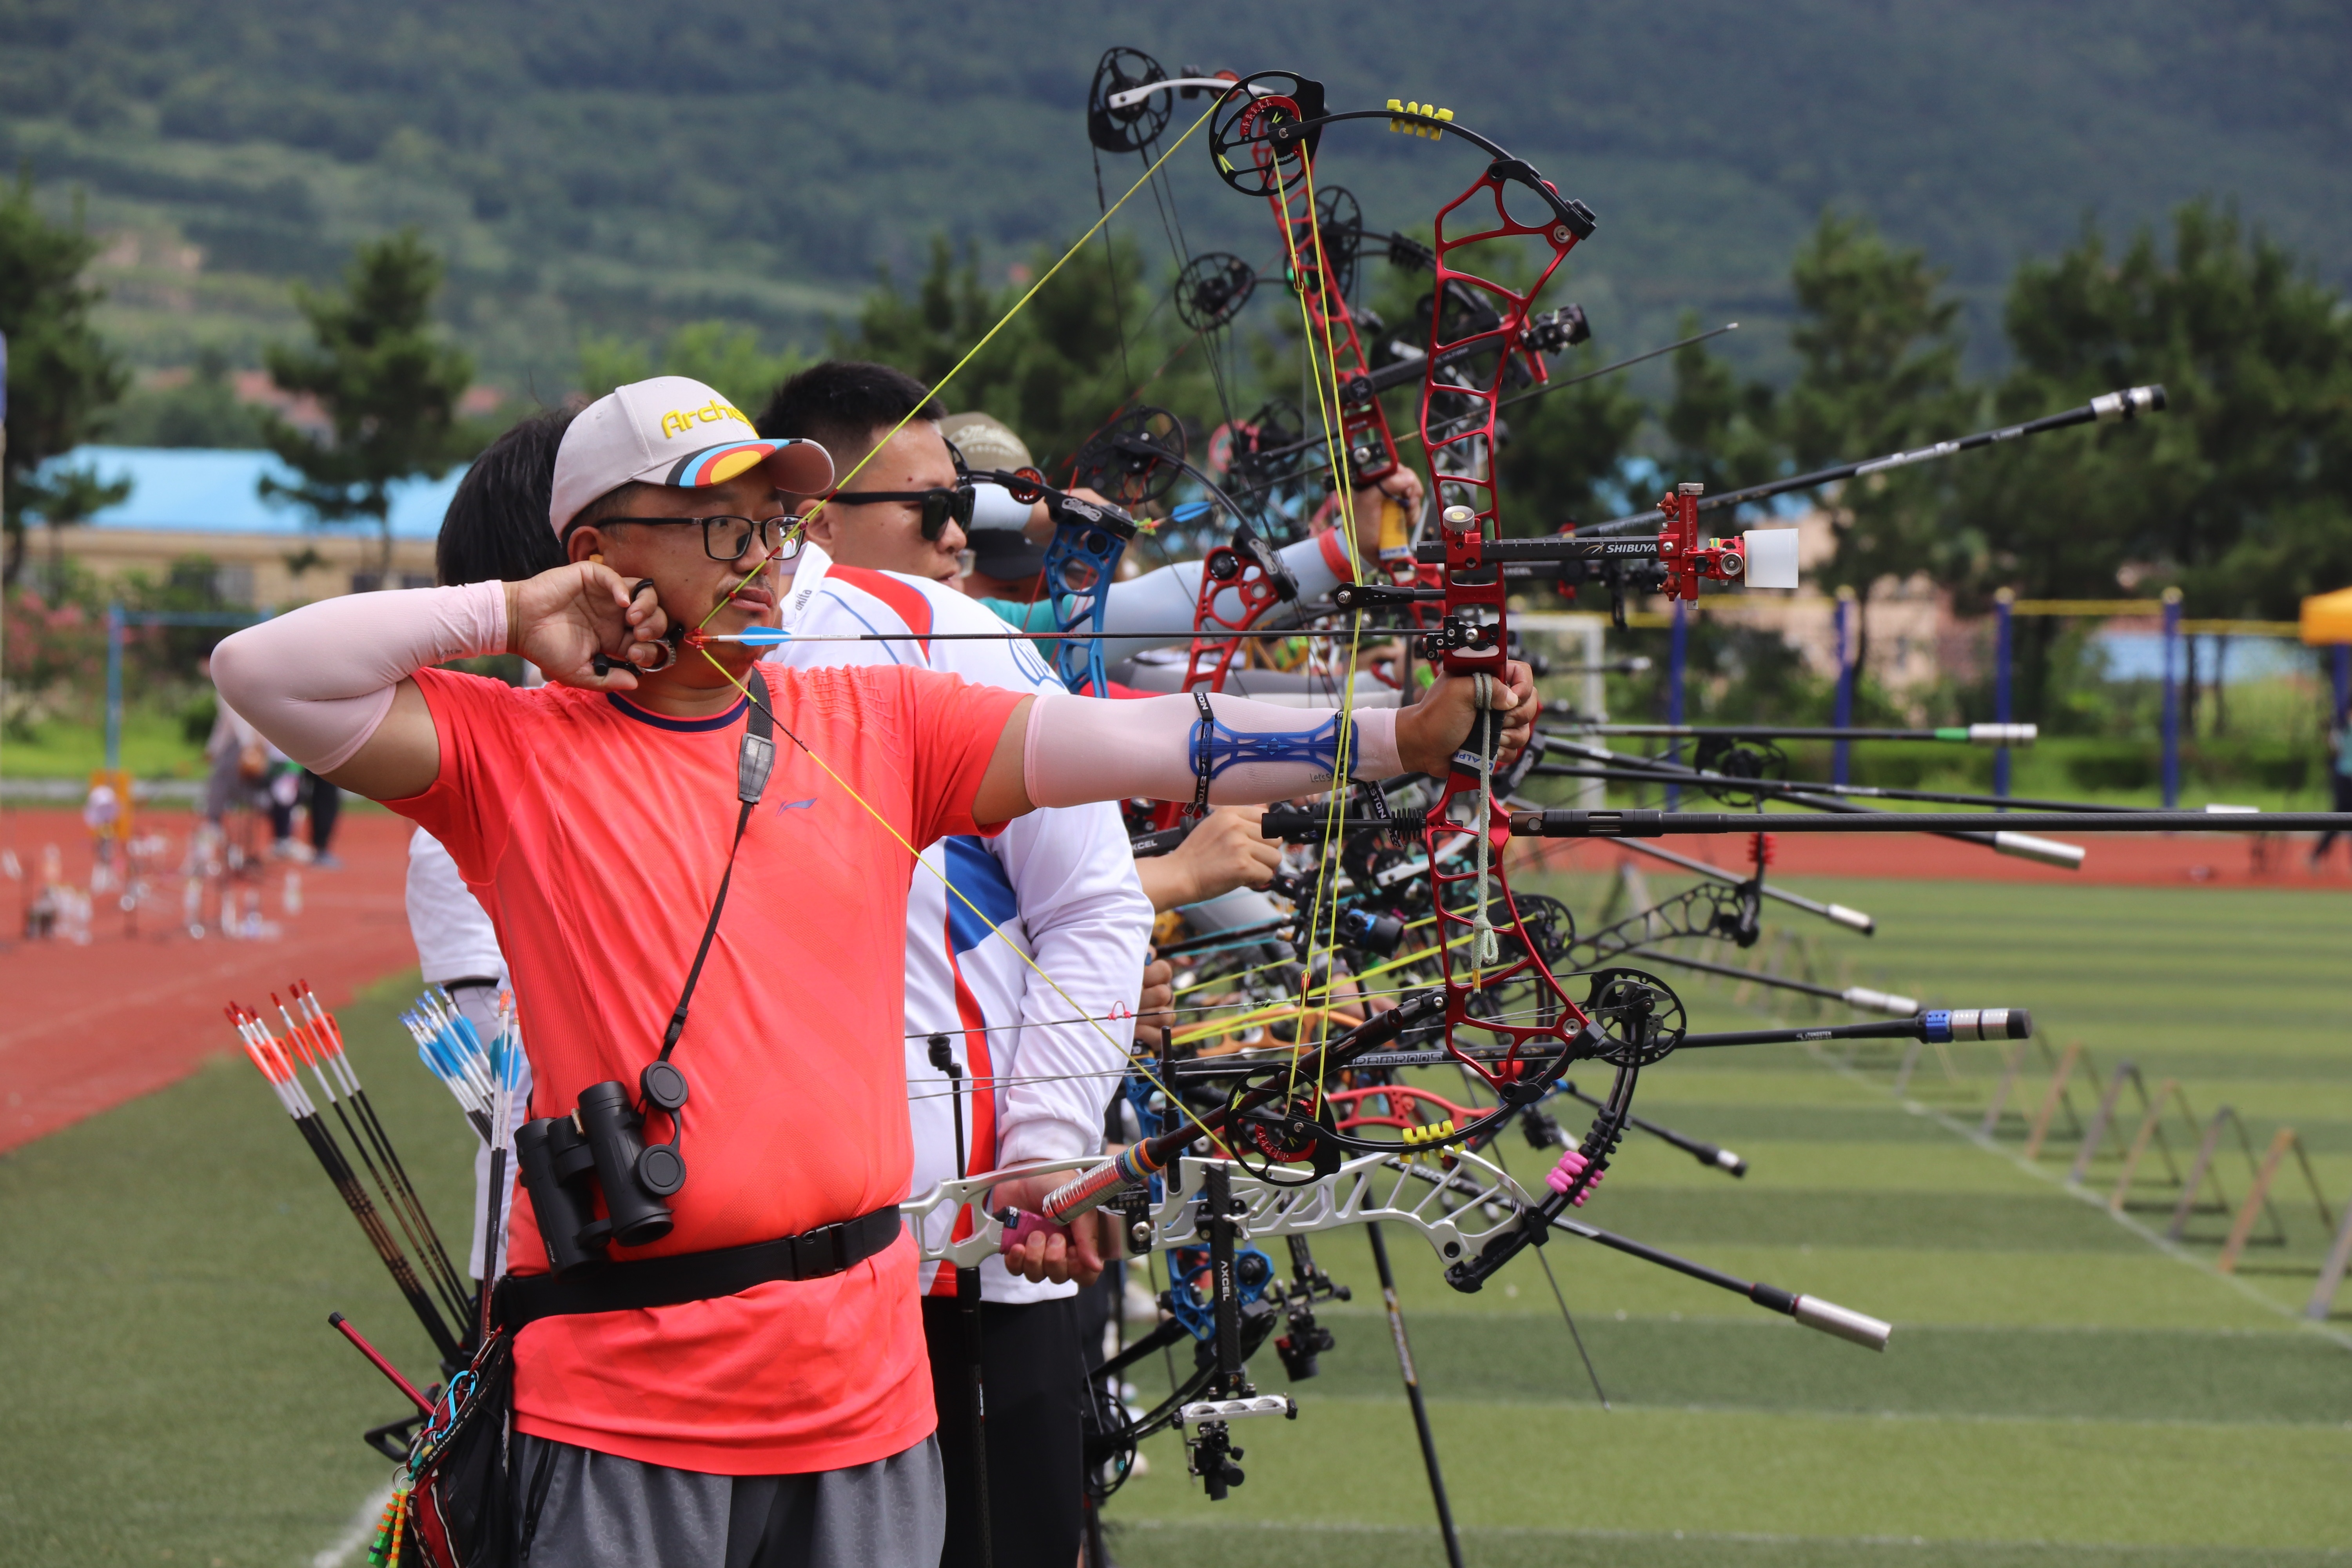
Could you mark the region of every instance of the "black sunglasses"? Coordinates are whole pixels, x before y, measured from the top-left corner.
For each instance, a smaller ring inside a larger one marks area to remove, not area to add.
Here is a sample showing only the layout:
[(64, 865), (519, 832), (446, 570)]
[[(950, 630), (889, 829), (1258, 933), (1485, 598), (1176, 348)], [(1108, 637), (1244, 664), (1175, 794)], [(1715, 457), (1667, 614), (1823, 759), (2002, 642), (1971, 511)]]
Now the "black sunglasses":
[(969, 526), (974, 514), (977, 492), (968, 482), (950, 489), (941, 488), (918, 491), (876, 492), (838, 492), (827, 499), (826, 504), (851, 505), (887, 502), (920, 502), (921, 533), (926, 542), (937, 542), (950, 518), (961, 526)]
[(749, 552), (753, 537), (758, 537), (763, 553), (778, 553), (781, 545), (781, 560), (795, 559), (800, 551), (802, 517), (787, 515), (760, 520), (721, 515), (700, 518), (611, 517), (573, 527), (626, 523), (646, 526), (681, 526), (700, 524), (707, 557), (721, 563), (737, 563)]

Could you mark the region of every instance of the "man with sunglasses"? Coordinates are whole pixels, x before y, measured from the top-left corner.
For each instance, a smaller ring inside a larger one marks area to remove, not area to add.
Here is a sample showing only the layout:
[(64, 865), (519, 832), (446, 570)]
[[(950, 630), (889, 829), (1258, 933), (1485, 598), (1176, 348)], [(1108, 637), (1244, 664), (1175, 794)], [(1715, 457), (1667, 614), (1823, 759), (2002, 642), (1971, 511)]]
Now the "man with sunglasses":
[[(750, 645), (673, 640), (672, 618), (718, 638), (777, 623), (776, 577), (758, 542), (787, 516), (782, 495), (822, 492), (831, 466), (813, 444), (761, 439), (705, 387), (666, 377), (624, 388), (582, 411), (562, 442), (549, 516), (568, 562), (527, 581), (355, 595), (300, 608), (223, 641), (213, 664), (224, 699), (295, 760), (428, 827), (494, 918), (532, 1062), (534, 1114), (561, 1118), (599, 1084), (637, 1084), (676, 1017), (672, 1065), (693, 1088), (667, 1120), (688, 1176), (667, 1196), (676, 1227), (643, 1247), (616, 1245), (605, 1276), (655, 1304), (627, 1305), (549, 1279), (511, 1281), (514, 1426), (524, 1526), (543, 1562), (691, 1568), (935, 1563), (945, 1527), (911, 1247), (896, 1216), (911, 1173), (900, 1016), (906, 889), (919, 847), (950, 834), (990, 833), (1035, 809), (1140, 795), (1223, 804), (1289, 798), (1331, 783), (1330, 714), (1214, 699), (1221, 760), (1200, 779), (1197, 713), (1182, 698), (1116, 704), (981, 688), (927, 669), (761, 668)], [(1538, 704), (1523, 666), (1496, 681), (1441, 679), (1414, 709), (1361, 715), (1350, 755), (1366, 776), (1445, 770), (1483, 708), (1502, 712), (1504, 760), (1525, 744)], [(499, 651), (521, 654), (553, 682), (533, 691), (434, 667)], [(531, 1204), (516, 1198), (510, 1267), (527, 1276), (545, 1252)], [(1000, 1183), (992, 1201), (1034, 1210), (1053, 1177)], [(775, 738), (772, 770), (756, 763), (762, 732)]]
[[(809, 503), (805, 539), (833, 560), (945, 584), (955, 580), (977, 496), (936, 426), (937, 411), (911, 419), (907, 416), (929, 402), (922, 384), (889, 367), (860, 362), (829, 361), (798, 373), (777, 387), (759, 418), (761, 431), (813, 442), (826, 448), (841, 479), (840, 488), (803, 498)], [(883, 419), (875, 411), (891, 408), (900, 412)]]
[[(1117, 807), (1100, 803), (1031, 813), (994, 837), (954, 836), (927, 848), (908, 889), (905, 1025), (917, 1192), (961, 1173), (999, 1170), (1095, 1153), (1134, 1031), (1153, 916)], [(824, 445), (845, 481), (811, 511), (790, 598), (796, 641), (776, 657), (797, 667), (910, 664), (1019, 691), (1059, 689), (1034, 647), (947, 581), (971, 497), (935, 422), (940, 411), (919, 383), (887, 366), (836, 360), (808, 368), (780, 386), (761, 418), (763, 430)], [(951, 1268), (925, 1268), (919, 1277), (949, 1514), (944, 1568), (981, 1562), (971, 1326), (960, 1291), (979, 1289), (991, 1531), (996, 1563), (1073, 1563), (1082, 1537), (1087, 1367), (1075, 1310), (1078, 1289), (1097, 1280), (1118, 1234), (1108, 1216), (1090, 1216), (1067, 1234), (1036, 1233), (1012, 1257), (988, 1259), (972, 1279)], [(904, 640), (830, 643), (817, 638), (838, 634), (900, 634)], [(969, 1217), (937, 1215), (934, 1243)], [(950, 1064), (961, 1075), (960, 1094), (941, 1074)], [(964, 634), (959, 640), (919, 640), (937, 631)]]

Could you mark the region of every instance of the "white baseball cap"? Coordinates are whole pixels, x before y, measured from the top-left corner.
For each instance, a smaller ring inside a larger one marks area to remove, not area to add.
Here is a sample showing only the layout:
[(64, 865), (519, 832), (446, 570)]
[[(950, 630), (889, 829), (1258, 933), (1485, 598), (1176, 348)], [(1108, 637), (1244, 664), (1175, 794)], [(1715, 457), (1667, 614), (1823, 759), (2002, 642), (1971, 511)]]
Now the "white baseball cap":
[(551, 524), (559, 534), (589, 503), (625, 484), (635, 482), (682, 488), (705, 488), (720, 484), (763, 464), (779, 489), (797, 495), (821, 495), (834, 485), (834, 466), (824, 448), (811, 440), (761, 437), (749, 418), (709, 386), (689, 377), (661, 376), (619, 387), (585, 407), (568, 426), (556, 460), (550, 510)]

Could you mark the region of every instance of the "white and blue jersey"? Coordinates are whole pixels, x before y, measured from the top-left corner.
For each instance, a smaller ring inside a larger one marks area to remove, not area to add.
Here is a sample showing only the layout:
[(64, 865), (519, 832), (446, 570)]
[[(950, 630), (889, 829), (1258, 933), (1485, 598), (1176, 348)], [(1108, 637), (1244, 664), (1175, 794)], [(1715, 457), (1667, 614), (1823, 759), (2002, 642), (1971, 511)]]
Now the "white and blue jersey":
[[(956, 1176), (957, 1101), (930, 1057), (929, 1038), (945, 1035), (969, 1089), (960, 1102), (968, 1171), (980, 1173), (1028, 1162), (1077, 1157), (1099, 1151), (1105, 1110), (1117, 1089), (1131, 1039), (1152, 918), (1117, 807), (1108, 803), (1030, 812), (991, 837), (954, 837), (927, 847), (908, 889), (906, 973), (906, 1058), (914, 1151), (913, 1193)], [(1004, 633), (1008, 628), (978, 603), (945, 585), (905, 575), (834, 565), (816, 546), (805, 546), (786, 599), (786, 625), (798, 633), (890, 635), (894, 641), (787, 643), (772, 657), (801, 668), (894, 663), (918, 664), (982, 684), (1025, 691), (1063, 689), (1026, 639), (919, 640), (932, 632)], [(985, 1300), (1018, 1304), (1074, 1294), (1075, 1285), (1034, 1284), (1011, 1275), (992, 1258), (982, 1269)], [(952, 1294), (952, 1277), (927, 1267), (920, 1286), (929, 1293)], [(949, 1216), (940, 1215), (933, 1243), (949, 1240)]]

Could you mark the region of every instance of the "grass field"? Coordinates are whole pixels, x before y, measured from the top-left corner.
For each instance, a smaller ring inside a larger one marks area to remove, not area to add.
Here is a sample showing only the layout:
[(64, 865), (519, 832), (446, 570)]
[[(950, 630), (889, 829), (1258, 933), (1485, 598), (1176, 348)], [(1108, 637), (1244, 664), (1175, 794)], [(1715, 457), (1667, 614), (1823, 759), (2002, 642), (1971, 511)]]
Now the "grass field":
[[(2067, 1140), (2025, 1168), (2014, 1119), (1988, 1147), (1969, 1138), (1997, 1066), (1982, 1046), (1956, 1057), (1954, 1080), (1927, 1055), (1906, 1100), (1889, 1092), (1893, 1054), (1829, 1057), (1793, 1047), (1672, 1060), (1644, 1079), (1647, 1114), (1738, 1148), (1753, 1169), (1737, 1184), (1654, 1143), (1633, 1143), (1588, 1212), (1596, 1222), (1896, 1322), (1884, 1358), (1806, 1331), (1722, 1294), (1564, 1238), (1548, 1249), (1615, 1409), (1598, 1410), (1538, 1266), (1522, 1259), (1475, 1298), (1451, 1294), (1417, 1238), (1390, 1240), (1470, 1563), (2042, 1568), (2336, 1561), (2352, 1542), (2352, 1295), (2326, 1333), (2296, 1319), (2324, 1236), (2306, 1198), (2282, 1178), (2287, 1245), (2254, 1247), (2234, 1279), (2210, 1267), (2223, 1220), (2202, 1215), (2179, 1248), (2150, 1240), (2167, 1213), (2136, 1209), (2121, 1223), (2063, 1187)], [(341, 1308), (415, 1374), (428, 1371), (426, 1346), (270, 1096), (247, 1066), (228, 1063), (0, 1158), (0, 1562), (52, 1564), (296, 1564), (322, 1560), (390, 1470), (356, 1438), (400, 1404), (323, 1322)], [(1876, 914), (1883, 933), (1781, 955), (1949, 1004), (2032, 1005), (2048, 1040), (2180, 1079), (2200, 1115), (2234, 1104), (2260, 1141), (2290, 1121), (2310, 1142), (2332, 1202), (2352, 1193), (2352, 901), (2315, 894), (1868, 882), (1805, 886)], [(1328, 1315), (1341, 1342), (1301, 1394), (1301, 1419), (1244, 1428), (1247, 1482), (1223, 1505), (1204, 1503), (1169, 1438), (1110, 1508), (1122, 1563), (1299, 1567), (1443, 1562), (1364, 1244), (1343, 1232), (1317, 1249), (1357, 1299)], [(353, 1053), (446, 1235), (463, 1238), (468, 1135), (399, 1039), (400, 981), (344, 1015)], [(1728, 988), (1685, 988), (1700, 1027), (1743, 1019)], [(1271, 1356), (1256, 1368), (1265, 1386), (1285, 1386)]]
[[(105, 763), (105, 737), (102, 723), (79, 723), (54, 718), (33, 724), (30, 735), (11, 735), (0, 746), (0, 776), (14, 778), (84, 778)], [(191, 739), (181, 715), (134, 703), (125, 708), (121, 736), (121, 765), (137, 779), (200, 778), (206, 770), (202, 734)]]
[[(1958, 1056), (1952, 1080), (1929, 1053), (1904, 1100), (1892, 1093), (1894, 1052), (1834, 1056), (1793, 1047), (1675, 1059), (1644, 1079), (1647, 1115), (1739, 1150), (1752, 1172), (1735, 1183), (1652, 1141), (1635, 1141), (1586, 1212), (1598, 1224), (1896, 1322), (1885, 1357), (1807, 1331), (1723, 1293), (1564, 1237), (1548, 1249), (1614, 1409), (1600, 1411), (1538, 1264), (1521, 1259), (1475, 1298), (1451, 1293), (1418, 1238), (1391, 1236), (1412, 1342), (1469, 1563), (2043, 1565), (2296, 1563), (2352, 1552), (2352, 1290), (2330, 1336), (2297, 1321), (2326, 1234), (2290, 1169), (2277, 1187), (2287, 1245), (2252, 1249), (2234, 1279), (2211, 1268), (2225, 1218), (2201, 1215), (2179, 1248), (2155, 1244), (2174, 1196), (2152, 1183), (2124, 1225), (2062, 1184), (2076, 1143), (2055, 1136), (2029, 1170), (2016, 1118), (1989, 1145), (1970, 1138), (2000, 1067), (1990, 1046)], [(2177, 1076), (2200, 1117), (2234, 1104), (2262, 1143), (2281, 1121), (2302, 1131), (2334, 1202), (2352, 1189), (2352, 903), (2310, 895), (1871, 882), (1805, 885), (1879, 917), (1875, 939), (1818, 939), (1815, 964), (1948, 1005), (2029, 1005), (2053, 1046), (2081, 1039), (2104, 1072), (2130, 1058), (2154, 1085)], [(1444, 1562), (1365, 1244), (1345, 1234), (1318, 1244), (1318, 1257), (1357, 1297), (1327, 1316), (1341, 1342), (1299, 1393), (1300, 1420), (1240, 1428), (1249, 1480), (1223, 1505), (1203, 1501), (1171, 1437), (1111, 1505), (1120, 1561), (1133, 1568), (1213, 1561), (1237, 1567)], [(1698, 1027), (1734, 1026), (1728, 984), (1684, 988)], [(2233, 1200), (2247, 1185), (2233, 1146), (2222, 1171)], [(2016, 1097), (2035, 1111), (2049, 1074), (2037, 1070)], [(2087, 1184), (2105, 1194), (2117, 1161), (2106, 1158)], [(1264, 1387), (1286, 1386), (1271, 1356), (1256, 1368)]]

